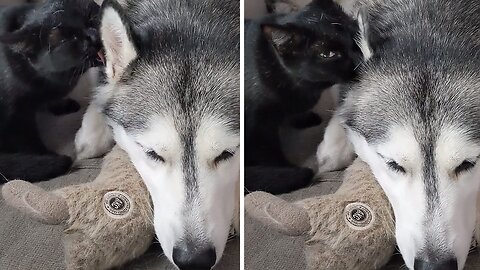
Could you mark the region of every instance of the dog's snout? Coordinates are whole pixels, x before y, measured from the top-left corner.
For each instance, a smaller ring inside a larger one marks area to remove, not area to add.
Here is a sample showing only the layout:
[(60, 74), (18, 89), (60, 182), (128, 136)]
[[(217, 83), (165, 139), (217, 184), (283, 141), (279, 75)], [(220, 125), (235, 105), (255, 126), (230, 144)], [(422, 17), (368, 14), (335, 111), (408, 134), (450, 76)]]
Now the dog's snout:
[(210, 270), (214, 265), (216, 261), (216, 254), (215, 249), (211, 247), (205, 248), (200, 249), (193, 246), (183, 246), (181, 247), (175, 247), (173, 250), (173, 260), (174, 262), (180, 270)]
[(445, 260), (433, 261), (429, 262), (418, 258), (416, 258), (414, 262), (414, 270), (457, 270), (458, 268), (458, 264), (456, 259), (454, 258), (450, 258)]

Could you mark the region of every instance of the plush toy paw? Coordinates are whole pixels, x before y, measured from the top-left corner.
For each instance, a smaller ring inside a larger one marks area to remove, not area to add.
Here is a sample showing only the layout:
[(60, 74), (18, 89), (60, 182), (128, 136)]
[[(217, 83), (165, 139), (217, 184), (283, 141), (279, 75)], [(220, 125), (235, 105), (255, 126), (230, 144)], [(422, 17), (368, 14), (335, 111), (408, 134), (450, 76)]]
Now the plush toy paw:
[(310, 230), (310, 220), (307, 212), (302, 208), (292, 203), (290, 203), (274, 195), (264, 192), (253, 192), (245, 197), (244, 206), (245, 204), (245, 210), (252, 216), (264, 224), (269, 226), (287, 235), (296, 236), (304, 234)]
[(69, 213), (66, 200), (63, 198), (53, 193), (45, 191), (45, 190), (28, 182), (19, 180), (14, 180), (5, 184), (2, 189), (2, 194), (8, 204), (31, 217), (32, 218), (42, 223), (54, 225), (61, 223), (69, 218)]

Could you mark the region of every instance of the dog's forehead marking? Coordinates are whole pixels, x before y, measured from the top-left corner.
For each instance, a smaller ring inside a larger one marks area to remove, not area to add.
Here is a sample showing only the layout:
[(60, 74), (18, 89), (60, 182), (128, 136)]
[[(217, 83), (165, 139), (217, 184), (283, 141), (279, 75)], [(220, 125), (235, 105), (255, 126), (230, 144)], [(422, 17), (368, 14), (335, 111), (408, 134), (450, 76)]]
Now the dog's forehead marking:
[(438, 179), (436, 171), (436, 162), (434, 154), (435, 146), (436, 142), (429, 132), (424, 130), (419, 132), (414, 125), (405, 125), (399, 124), (391, 127), (388, 132), (387, 140), (378, 146), (381, 155), (387, 155), (386, 158), (391, 158), (405, 168), (407, 174), (416, 179), (415, 175), (419, 175), (424, 187), (426, 197), (427, 209), (433, 210), (438, 200)]
[(445, 125), (455, 125), (465, 128), (469, 137), (480, 142), (480, 97), (477, 90), (480, 86), (480, 76), (474, 71), (463, 70), (456, 68), (458, 63), (454, 63), (438, 68), (434, 65), (433, 70), (422, 68), (425, 64), (416, 58), (407, 63), (402, 63), (406, 60), (398, 60), (401, 64), (397, 63), (395, 58), (383, 60), (377, 57), (366, 65), (361, 72), (361, 77), (359, 81), (353, 84), (341, 111), (347, 125), (364, 135), (369, 142), (380, 141), (384, 138), (385, 133), (393, 123), (399, 122), (415, 125), (417, 131), (438, 131)]
[(418, 165), (422, 158), (419, 144), (411, 127), (412, 126), (398, 125), (394, 125), (388, 132), (388, 140), (378, 146), (379, 153), (386, 158), (390, 158), (396, 161), (401, 165), (406, 167), (410, 170), (415, 169)]
[(197, 126), (201, 123), (202, 118), (214, 116), (221, 119), (225, 126), (239, 134), (239, 116), (240, 111), (239, 102), (240, 98), (239, 93), (238, 71), (235, 66), (224, 69), (211, 70), (214, 66), (206, 67), (201, 63), (190, 63), (183, 59), (183, 63), (166, 64), (161, 62), (156, 66), (146, 63), (137, 62), (131, 68), (130, 75), (126, 75), (113, 91), (112, 97), (106, 102), (105, 111), (108, 116), (129, 130), (146, 129), (151, 114), (168, 115), (173, 115), (177, 129), (186, 129), (190, 123)]
[(180, 213), (184, 218), (188, 217), (190, 220), (194, 220), (198, 224), (191, 225), (186, 223), (182, 237), (188, 239), (190, 234), (194, 231), (198, 233), (197, 238), (204, 234), (202, 231), (195, 230), (194, 227), (203, 222), (198, 210), (199, 206), (198, 177), (197, 146), (195, 142), (197, 131), (196, 125), (187, 125), (186, 128), (178, 129), (178, 119), (173, 119), (172, 115), (159, 115), (157, 114), (152, 116), (148, 122), (148, 128), (140, 132), (137, 136), (145, 146), (155, 151), (166, 159), (166, 164), (157, 164), (157, 166), (168, 166), (172, 169), (178, 172), (179, 178), (169, 179), (166, 181), (179, 181), (183, 187), (185, 199), (182, 203)]
[(151, 117), (149, 121), (148, 128), (143, 131), (138, 133), (138, 137), (140, 144), (145, 147), (149, 147), (156, 152), (161, 155), (168, 155), (172, 156), (178, 153), (177, 149), (181, 146), (181, 142), (180, 137), (175, 127), (174, 120), (170, 116), (164, 115), (160, 115), (156, 114)]
[[(174, 162), (181, 163), (182, 173), (182, 180), (185, 182), (187, 203), (195, 197), (195, 193), (198, 187), (197, 182), (197, 157), (195, 139), (197, 132), (197, 126), (190, 122), (188, 118), (182, 120), (174, 119), (172, 115), (160, 115), (156, 114), (150, 118), (148, 126), (149, 128), (139, 133), (138, 137), (148, 145), (143, 145), (149, 147), (156, 151), (160, 155), (164, 154), (168, 163), (170, 158)], [(186, 121), (191, 123), (182, 126), (182, 128), (178, 128), (178, 121)]]

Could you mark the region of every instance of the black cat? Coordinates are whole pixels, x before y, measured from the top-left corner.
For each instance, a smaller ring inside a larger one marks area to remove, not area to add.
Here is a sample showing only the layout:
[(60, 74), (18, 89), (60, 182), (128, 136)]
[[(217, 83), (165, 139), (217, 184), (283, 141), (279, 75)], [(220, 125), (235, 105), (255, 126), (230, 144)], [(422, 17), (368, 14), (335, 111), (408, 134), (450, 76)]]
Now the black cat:
[(287, 116), (306, 113), (317, 103), (323, 90), (335, 84), (351, 80), (355, 75), (355, 68), (361, 59), (360, 50), (354, 40), (359, 28), (356, 21), (345, 14), (341, 7), (330, 0), (317, 0), (297, 12), (283, 15), (272, 15), (257, 21), (246, 22), (245, 43), (245, 185), (246, 192), (261, 190), (276, 194), (287, 192), (303, 187), (310, 182), (315, 172), (309, 169), (297, 167), (289, 163), (282, 152), (279, 140), (279, 127)]
[(70, 100), (59, 102), (74, 88), (83, 72), (89, 68), (100, 64), (97, 57), (101, 44), (97, 29), (99, 21), (99, 7), (91, 0), (49, 0), (40, 5), (29, 4), (5, 7), (0, 10), (0, 179), (4, 180), (17, 178), (35, 182), (55, 177), (65, 173), (73, 163), (70, 157), (58, 155), (47, 150), (39, 136), (35, 120), (36, 112), (51, 103), (51, 111), (56, 114), (72, 112), (78, 109), (78, 104)]

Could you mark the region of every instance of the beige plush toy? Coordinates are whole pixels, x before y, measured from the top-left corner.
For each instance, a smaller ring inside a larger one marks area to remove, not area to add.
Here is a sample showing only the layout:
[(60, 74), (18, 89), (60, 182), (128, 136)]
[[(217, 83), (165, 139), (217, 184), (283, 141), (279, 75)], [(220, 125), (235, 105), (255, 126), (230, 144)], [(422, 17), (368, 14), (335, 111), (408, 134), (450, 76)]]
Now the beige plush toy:
[(61, 188), (52, 192), (48, 192), (28, 182), (17, 180), (5, 184), (2, 190), (3, 195), (7, 203), (37, 220), (46, 224), (62, 224), (64, 228), (64, 245), (67, 270), (80, 269), (109, 269), (123, 264), (143, 254), (148, 248), (152, 242), (154, 232), (150, 196), (143, 182), (124, 151), (116, 146), (105, 158), (100, 174), (93, 182)]
[(367, 164), (358, 159), (345, 171), (343, 183), (336, 193), (307, 199), (293, 203), (287, 202), (273, 195), (263, 192), (254, 192), (245, 197), (245, 207), (248, 214), (265, 224), (287, 235), (294, 236), (306, 235), (308, 239), (305, 243), (305, 251), (308, 269), (370, 269), (377, 269), (385, 265), (391, 257), (395, 249), (394, 220), (393, 212), (387, 198), (371, 172)]

